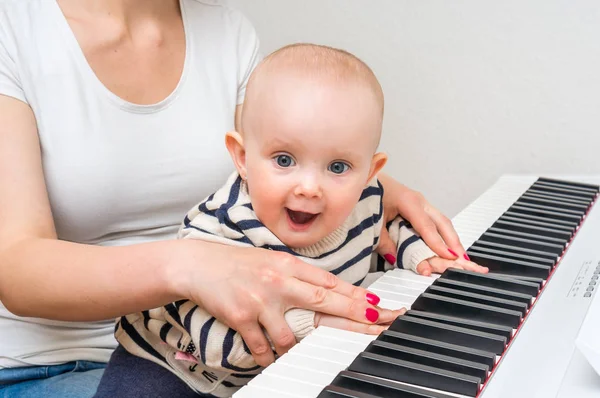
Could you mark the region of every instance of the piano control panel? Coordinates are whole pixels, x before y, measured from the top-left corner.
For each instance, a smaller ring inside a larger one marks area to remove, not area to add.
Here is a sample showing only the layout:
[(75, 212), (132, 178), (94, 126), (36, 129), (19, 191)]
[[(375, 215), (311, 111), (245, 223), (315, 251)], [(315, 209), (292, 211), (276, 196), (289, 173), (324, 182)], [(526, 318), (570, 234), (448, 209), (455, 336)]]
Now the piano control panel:
[(585, 260), (582, 264), (578, 273), (575, 278), (571, 287), (568, 292), (567, 297), (573, 299), (585, 299), (586, 301), (590, 301), (599, 287), (600, 267), (600, 260)]

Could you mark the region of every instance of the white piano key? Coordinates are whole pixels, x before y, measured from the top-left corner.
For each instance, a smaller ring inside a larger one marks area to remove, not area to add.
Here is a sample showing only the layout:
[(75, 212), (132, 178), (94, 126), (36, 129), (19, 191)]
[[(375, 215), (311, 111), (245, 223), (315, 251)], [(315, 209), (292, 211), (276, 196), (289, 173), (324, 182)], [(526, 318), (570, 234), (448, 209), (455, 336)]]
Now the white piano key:
[(281, 364), (292, 365), (302, 369), (311, 369), (323, 373), (336, 376), (341, 370), (345, 369), (346, 365), (334, 362), (319, 359), (297, 354), (294, 352), (289, 352), (280, 358), (279, 358), (275, 365), (281, 363)]
[(294, 394), (286, 389), (282, 391), (278, 391), (274, 390), (261, 386), (247, 385), (234, 394), (234, 398), (286, 398), (290, 397), (297, 398), (302, 396)]
[(321, 336), (312, 334), (303, 339), (302, 344), (305, 344), (332, 349), (347, 353), (356, 353), (361, 352), (365, 348), (365, 344), (343, 340), (341, 340), (327, 336)]
[(366, 345), (376, 338), (376, 336), (353, 332), (341, 329), (337, 329), (328, 327), (319, 327), (311, 333), (314, 335), (321, 336), (325, 336), (342, 340), (351, 341), (364, 344)]
[(262, 373), (270, 375), (274, 377), (285, 378), (299, 378), (302, 382), (318, 386), (321, 388), (325, 385), (329, 384), (335, 377), (338, 374), (329, 374), (315, 371), (311, 369), (303, 368), (285, 363), (275, 363), (265, 369)]
[(377, 289), (370, 289), (369, 290), (378, 295), (379, 298), (383, 300), (383, 299), (400, 303), (412, 304), (416, 298), (416, 296), (412, 296), (396, 293), (394, 293)]
[(374, 288), (379, 289), (384, 291), (395, 292), (405, 294), (412, 296), (417, 296), (423, 292), (428, 285), (423, 284), (395, 278), (387, 278), (385, 274), (378, 280), (369, 286), (369, 290)]
[[(263, 372), (260, 376), (260, 379), (255, 378), (250, 381), (248, 385), (251, 386), (255, 386), (281, 392), (285, 392), (295, 397), (317, 397), (323, 388), (322, 386), (306, 383), (299, 377), (294, 378), (291, 374), (290, 377), (284, 378), (271, 375)], [(259, 395), (258, 397), (263, 397)]]
[(420, 283), (426, 286), (428, 286), (440, 275), (434, 274), (430, 276), (425, 276), (419, 275), (412, 271), (403, 269), (395, 269), (390, 271), (385, 274), (388, 278), (402, 279)]
[(355, 353), (316, 346), (305, 344), (305, 340), (295, 346), (289, 352), (311, 358), (320, 358), (321, 360), (339, 363), (346, 366), (351, 363), (360, 351)]
[(386, 309), (394, 310), (398, 310), (403, 308), (410, 309), (411, 305), (411, 304), (407, 303), (403, 303), (382, 299), (378, 305), (380, 307)]

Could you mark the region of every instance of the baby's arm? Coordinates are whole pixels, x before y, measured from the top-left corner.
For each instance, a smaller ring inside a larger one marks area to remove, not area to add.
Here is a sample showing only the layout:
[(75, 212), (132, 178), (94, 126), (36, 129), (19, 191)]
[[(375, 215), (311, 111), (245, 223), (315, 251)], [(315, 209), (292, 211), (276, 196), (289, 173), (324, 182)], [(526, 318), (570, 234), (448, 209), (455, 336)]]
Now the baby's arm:
[[(417, 273), (417, 267), (420, 263), (436, 256), (436, 255), (415, 232), (404, 219), (397, 217), (388, 225), (388, 231), (390, 237), (396, 246), (396, 263), (399, 268), (409, 269)], [(389, 267), (393, 266), (390, 263)]]

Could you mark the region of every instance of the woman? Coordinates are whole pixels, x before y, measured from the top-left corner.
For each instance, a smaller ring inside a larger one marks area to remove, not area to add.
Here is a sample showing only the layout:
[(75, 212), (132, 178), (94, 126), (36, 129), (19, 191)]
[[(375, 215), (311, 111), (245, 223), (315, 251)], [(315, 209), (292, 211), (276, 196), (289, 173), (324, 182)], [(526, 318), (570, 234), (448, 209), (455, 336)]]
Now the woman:
[[(367, 325), (363, 315), (373, 300), (366, 290), (343, 283), (332, 276), (286, 255), (255, 249), (238, 249), (200, 242), (172, 240), (181, 219), (197, 198), (216, 190), (232, 169), (222, 138), (238, 119), (247, 79), (259, 58), (257, 37), (251, 25), (238, 13), (211, 1), (187, 0), (8, 0), (0, 4), (0, 301), (0, 396), (92, 396), (105, 363), (115, 346), (111, 318), (185, 298), (195, 302), (242, 334), (257, 362), (265, 366), (274, 360), (261, 328), (265, 328), (282, 354), (296, 343), (282, 315), (288, 308), (301, 307), (342, 316)], [(430, 206), (420, 195), (384, 176), (386, 213), (390, 218), (401, 212), (440, 256), (451, 259), (465, 254), (448, 219)], [(392, 313), (379, 309), (381, 320)], [(442, 270), (420, 269), (422, 275)], [(382, 254), (391, 246), (381, 243)]]

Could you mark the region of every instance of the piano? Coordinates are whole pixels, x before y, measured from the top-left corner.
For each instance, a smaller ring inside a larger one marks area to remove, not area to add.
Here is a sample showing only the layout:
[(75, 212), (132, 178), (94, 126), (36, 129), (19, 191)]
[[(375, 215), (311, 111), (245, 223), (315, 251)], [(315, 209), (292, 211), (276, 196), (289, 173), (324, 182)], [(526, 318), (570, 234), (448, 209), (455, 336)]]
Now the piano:
[(484, 398), (535, 397), (583, 398), (600, 396), (600, 378), (588, 361), (590, 354), (600, 356), (597, 352), (585, 353), (581, 347), (597, 345), (580, 343), (582, 338), (590, 340), (600, 339), (600, 302), (596, 303), (597, 310), (584, 321), (600, 284), (600, 210), (594, 204), (598, 196), (600, 177), (575, 177), (562, 180), (524, 176), (503, 176), (489, 189), (452, 220), (470, 259), (490, 268), (489, 276), (458, 270), (448, 270), (441, 275), (426, 277), (401, 269), (390, 270), (368, 288), (381, 298), (380, 306), (388, 308), (407, 307), (409, 311), (395, 320), (388, 330), (377, 337), (323, 327), (318, 328), (235, 394), (233, 398), (285, 398), (289, 397), (352, 398), (401, 397), (421, 398), (476, 397)]

